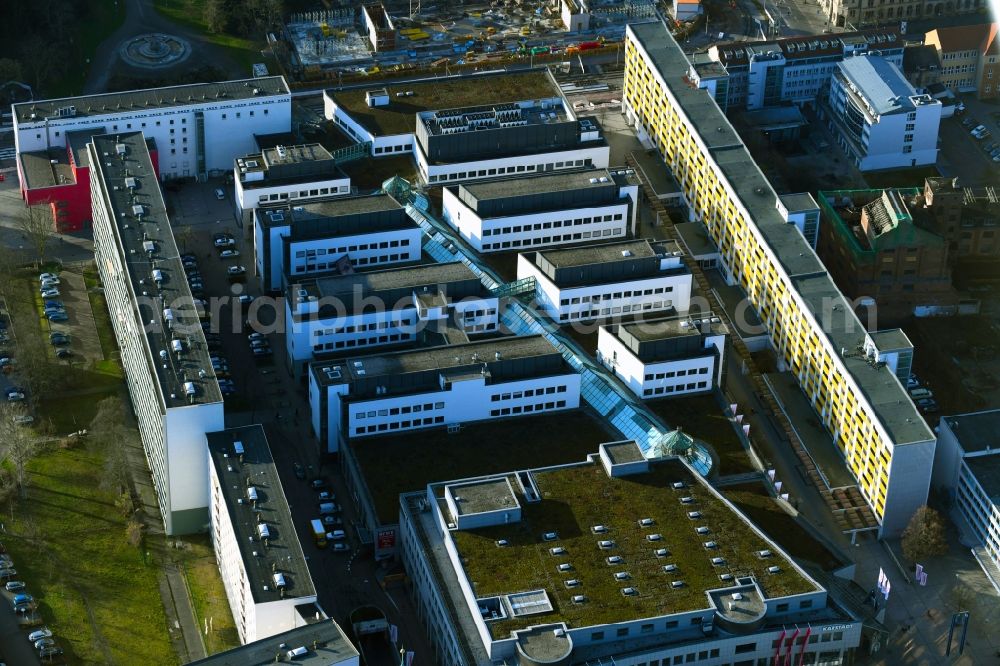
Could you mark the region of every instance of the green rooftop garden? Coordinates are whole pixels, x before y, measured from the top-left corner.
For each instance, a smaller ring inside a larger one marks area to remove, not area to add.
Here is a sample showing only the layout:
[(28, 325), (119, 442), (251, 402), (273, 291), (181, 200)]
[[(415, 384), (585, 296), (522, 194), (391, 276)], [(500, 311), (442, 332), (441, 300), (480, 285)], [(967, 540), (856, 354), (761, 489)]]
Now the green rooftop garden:
[[(564, 621), (571, 627), (591, 626), (707, 609), (706, 590), (727, 586), (719, 575), (754, 576), (768, 599), (814, 591), (814, 586), (777, 553), (767, 558), (757, 557), (757, 551), (775, 548), (752, 530), (743, 519), (701, 485), (679, 461), (658, 462), (645, 474), (610, 479), (599, 462), (535, 474), (535, 480), (543, 501), (529, 504), (521, 496), (522, 518), (518, 523), (452, 533), (474, 590), (479, 598), (545, 588), (554, 612), (492, 622), (489, 626), (495, 639), (507, 636), (509, 632), (546, 621)], [(613, 540), (614, 547), (606, 551), (597, 547), (598, 540)], [(624, 596), (620, 589), (630, 586), (639, 590), (636, 596)], [(610, 566), (605, 558), (620, 555), (624, 562)], [(548, 551), (554, 547), (566, 548), (566, 555), (554, 556)], [(563, 581), (571, 579), (582, 581), (579, 587), (567, 588)], [(613, 574), (627, 571), (631, 579), (619, 582)], [(648, 518), (655, 522), (651, 527), (639, 527), (638, 520)], [(593, 525), (606, 525), (607, 533), (593, 534)], [(572, 571), (560, 572), (556, 566), (562, 563), (572, 564)], [(557, 532), (557, 540), (544, 541), (543, 533)], [(571, 602), (574, 595), (586, 595), (583, 605)], [(710, 533), (702, 536), (695, 531), (698, 526), (708, 526)], [(677, 572), (665, 573), (662, 566), (675, 563)], [(669, 554), (659, 559), (654, 551), (665, 547)], [(647, 541), (649, 534), (662, 534), (662, 541)], [(702, 544), (712, 539), (719, 547), (709, 550)], [(713, 566), (711, 558), (724, 558), (724, 566)], [(681, 480), (687, 487), (677, 491), (671, 486)], [(782, 568), (776, 575), (766, 572), (772, 565)], [(702, 516), (693, 520), (686, 515), (695, 510)], [(498, 539), (507, 539), (509, 546), (497, 547)], [(683, 504), (681, 497), (694, 497), (694, 503)], [(684, 587), (672, 588), (672, 581), (684, 581)]]
[(732, 424), (716, 400), (714, 394), (701, 394), (646, 402), (647, 407), (661, 418), (671, 428), (681, 427), (685, 433), (704, 441), (712, 447), (719, 459), (718, 475), (723, 476), (754, 471), (754, 467)]
[[(445, 109), (556, 97), (558, 93), (545, 73), (532, 71), (527, 73), (466, 77), (422, 83), (386, 84), (374, 81), (370, 88), (336, 92), (333, 96), (338, 103), (344, 107), (353, 119), (370, 131), (381, 136), (407, 133), (415, 131), (415, 114), (422, 111)], [(367, 104), (365, 94), (367, 89), (379, 89), (384, 87), (388, 90), (390, 101), (387, 106), (371, 108)], [(414, 95), (397, 98), (395, 93), (412, 91)]]

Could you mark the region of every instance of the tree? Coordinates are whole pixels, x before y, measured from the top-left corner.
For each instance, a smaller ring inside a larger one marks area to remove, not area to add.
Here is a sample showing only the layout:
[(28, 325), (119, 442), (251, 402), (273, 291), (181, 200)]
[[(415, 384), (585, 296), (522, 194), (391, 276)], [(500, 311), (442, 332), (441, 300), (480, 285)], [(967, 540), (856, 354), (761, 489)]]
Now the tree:
[(943, 520), (938, 512), (925, 505), (919, 508), (914, 515), (902, 536), (902, 547), (904, 555), (912, 562), (918, 562), (927, 558), (941, 555), (947, 552), (948, 548)]
[(18, 227), (31, 245), (38, 265), (45, 263), (47, 249), (54, 232), (52, 220), (45, 215), (44, 208), (28, 206), (17, 220)]
[(37, 398), (50, 395), (59, 387), (67, 388), (71, 385), (65, 376), (64, 368), (50, 362), (45, 344), (39, 337), (19, 338), (17, 360), (17, 371), (32, 394)]
[(31, 430), (17, 422), (18, 418), (26, 415), (26, 410), (20, 405), (16, 403), (2, 403), (0, 407), (0, 462), (8, 463), (13, 473), (20, 499), (24, 500), (27, 496), (26, 473), (27, 464), (40, 451), (40, 443)]
[(118, 493), (127, 492), (130, 484), (130, 472), (127, 451), (127, 447), (135, 438), (135, 433), (127, 424), (128, 417), (122, 399), (118, 396), (111, 396), (99, 402), (96, 414), (89, 426), (87, 437), (89, 447), (101, 453), (104, 457), (104, 472), (101, 482), (102, 489)]

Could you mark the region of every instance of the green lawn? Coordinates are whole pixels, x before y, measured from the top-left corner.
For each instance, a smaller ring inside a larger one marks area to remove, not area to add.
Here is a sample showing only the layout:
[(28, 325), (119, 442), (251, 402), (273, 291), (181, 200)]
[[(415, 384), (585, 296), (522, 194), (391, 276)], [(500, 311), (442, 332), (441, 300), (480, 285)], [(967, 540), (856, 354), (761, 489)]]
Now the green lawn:
[(716, 401), (714, 395), (709, 394), (646, 402), (647, 406), (664, 420), (668, 426), (674, 428), (680, 426), (684, 432), (708, 443), (715, 451), (719, 458), (719, 475), (728, 475), (749, 472), (754, 470), (748, 455), (731, 423)]
[(39, 603), (39, 612), (67, 653), (69, 663), (115, 663), (176, 664), (158, 589), (156, 568), (144, 565), (139, 551), (127, 543), (124, 518), (114, 504), (114, 496), (99, 489), (103, 460), (84, 449), (56, 449), (35, 459), (29, 466), (30, 480), (28, 500), (16, 506), (13, 520), (5, 516), (6, 534), (2, 537), (22, 580)]
[(265, 43), (226, 34), (210, 33), (205, 17), (206, 0), (154, 0), (154, 6), (159, 13), (169, 19), (203, 33), (206, 41), (213, 45), (224, 49), (231, 58), (242, 66), (245, 77), (250, 77), (252, 64), (265, 61), (260, 52)]
[(207, 619), (210, 623), (211, 629), (204, 639), (208, 654), (213, 654), (239, 646), (240, 642), (214, 555), (212, 545), (207, 535), (186, 536), (183, 540), (192, 547), (179, 556), (194, 606), (197, 623), (203, 630)]
[[(77, 45), (78, 63), (82, 64), (88, 62), (93, 56), (98, 46), (102, 42), (124, 23), (126, 0), (90, 0), (88, 3), (91, 15), (77, 26), (74, 32), (79, 41)], [(90, 65), (70, 67), (63, 78), (50, 86), (46, 92), (48, 97), (60, 97), (78, 95), (82, 92), (83, 86), (90, 69)]]

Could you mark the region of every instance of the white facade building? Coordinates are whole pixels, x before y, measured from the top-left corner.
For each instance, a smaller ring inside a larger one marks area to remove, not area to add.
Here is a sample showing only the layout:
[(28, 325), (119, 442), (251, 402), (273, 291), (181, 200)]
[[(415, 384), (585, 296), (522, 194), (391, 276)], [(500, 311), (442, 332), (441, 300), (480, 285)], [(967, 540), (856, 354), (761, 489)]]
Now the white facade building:
[(234, 169), (235, 199), (240, 212), (252, 211), (263, 205), (299, 202), (351, 194), (350, 178), (338, 167), (338, 160), (320, 144), (307, 144), (291, 146), (278, 146), (236, 158)]
[[(359, 143), (370, 144), (372, 157), (412, 154), (416, 162), (423, 183), (438, 184), (587, 167), (608, 168), (610, 149), (595, 118), (579, 116), (567, 105), (549, 75), (535, 72), (479, 77), (475, 80), (404, 84), (365, 91), (324, 91), (325, 116)], [(504, 99), (493, 91), (492, 83), (501, 77), (522, 95), (522, 99)]]
[(426, 491), (401, 496), (401, 556), (412, 585), (417, 615), (442, 663), (481, 666), (493, 664), (615, 664), (623, 666), (686, 664), (753, 666), (772, 662), (836, 665), (851, 663), (861, 639), (862, 622), (835, 602), (826, 591), (709, 484), (676, 457), (647, 462), (633, 441), (605, 444), (585, 462), (429, 485)]
[(18, 153), (66, 147), (66, 133), (77, 131), (102, 131), (112, 136), (129, 132), (140, 132), (156, 141), (160, 175), (163, 179), (221, 174), (231, 171), (235, 158), (256, 150), (254, 135), (289, 132), (291, 128), (291, 96), (284, 78), (280, 76), (212, 83), (197, 84), (29, 102), (13, 105), (15, 144)]
[(206, 342), (181, 263), (145, 140), (139, 131), (126, 134), (95, 136), (90, 144), (91, 155), (113, 154), (114, 158), (93, 160), (91, 186), (95, 255), (120, 352), (127, 383), (167, 534), (183, 534), (203, 531), (207, 528), (209, 500), (205, 434), (224, 428), (222, 395), (212, 369)]
[(937, 157), (937, 143), (941, 114), (941, 102), (925, 94), (918, 94), (897, 66), (878, 56), (867, 55), (848, 59), (838, 63), (836, 72), (831, 80), (828, 103), (822, 110), (839, 143), (861, 171), (910, 167), (935, 164)]
[[(839, 62), (862, 54), (875, 53), (902, 69), (904, 41), (898, 27), (875, 28), (857, 32), (791, 37), (770, 41), (732, 42), (713, 45), (707, 50), (707, 58), (722, 65), (724, 85), (720, 90), (718, 70), (693, 67), (689, 73), (697, 86), (711, 90), (720, 108), (756, 110), (787, 102), (798, 104), (814, 104), (820, 96), (825, 94)], [(708, 77), (701, 76), (703, 71), (709, 73)]]
[(488, 292), (472, 271), (462, 263), (423, 265), (290, 283), (286, 299), (285, 330), (288, 362), (298, 376), (313, 357), (411, 343), (421, 337), (446, 343), (468, 342), (468, 336), (495, 332), (498, 324), (498, 299)]
[(303, 666), (360, 666), (360, 654), (333, 619), (321, 619), (310, 624), (277, 634), (265, 639), (213, 654), (200, 660), (189, 662), (189, 666), (267, 666), (274, 663), (277, 655), (283, 652), (285, 658)]
[(250, 643), (315, 622), (317, 612), (326, 617), (316, 605), (316, 593), (263, 428), (259, 424), (209, 433), (207, 450), (202, 453), (208, 463), (211, 499), (211, 537), (222, 580), (241, 642)]
[(1000, 454), (1000, 409), (950, 416), (943, 416), (936, 430), (937, 436), (932, 483), (935, 488), (945, 492), (954, 502), (953, 516), (964, 537), (970, 537), (979, 544), (972, 551), (994, 585), (1000, 584), (996, 573), (1000, 563)]
[(668, 241), (651, 245), (646, 239), (523, 254), (518, 255), (517, 279), (534, 278), (536, 283), (536, 298), (539, 307), (556, 321), (561, 323), (663, 312), (671, 310), (684, 311), (689, 309), (692, 277), (682, 262), (682, 251), (674, 241)]
[(524, 336), (482, 341), (342, 360), (320, 361), (310, 365), (309, 392), (313, 431), (327, 452), (338, 452), (342, 438), (358, 438), (447, 426), (474, 421), (574, 409), (580, 405), (580, 377), (565, 361), (559, 352), (541, 336)]
[(385, 194), (361, 197), (353, 197), (281, 207), (254, 210), (254, 244), (256, 271), (263, 292), (277, 292), (284, 288), (286, 279), (292, 282), (311, 276), (349, 272), (356, 268), (379, 267), (418, 261), (421, 257), (421, 229), (395, 200)]
[(709, 392), (721, 384), (728, 330), (719, 317), (708, 314), (676, 317), (599, 327), (597, 359), (623, 381), (635, 395), (641, 398), (658, 398)]
[(508, 251), (512, 249), (548, 247), (595, 239), (623, 238), (634, 228), (638, 197), (638, 182), (623, 174), (602, 169), (548, 174), (447, 186), (443, 190), (442, 214), (444, 219), (479, 252)]

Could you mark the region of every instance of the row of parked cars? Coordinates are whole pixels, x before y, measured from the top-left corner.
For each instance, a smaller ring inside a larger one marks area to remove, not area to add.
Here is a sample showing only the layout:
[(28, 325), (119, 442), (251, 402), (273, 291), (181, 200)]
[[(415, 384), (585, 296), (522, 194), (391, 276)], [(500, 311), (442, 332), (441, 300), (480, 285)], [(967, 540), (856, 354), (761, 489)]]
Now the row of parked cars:
[(928, 388), (922, 385), (918, 377), (914, 374), (910, 374), (907, 383), (907, 388), (910, 395), (918, 409), (921, 413), (928, 414), (939, 412), (939, 408), (932, 391)]
[[(14, 563), (0, 543), (0, 581), (3, 581), (5, 591), (12, 595), (11, 602), (12, 609), (18, 616), (29, 616), (36, 611), (37, 605), (32, 595), (28, 593), (26, 583), (17, 579), (17, 571), (14, 567)], [(44, 627), (30, 632), (27, 637), (37, 651), (41, 660), (50, 660), (63, 654), (63, 650), (54, 639), (52, 631)]]
[(1000, 163), (1000, 143), (996, 142), (988, 144), (984, 142), (994, 136), (987, 126), (978, 122), (975, 118), (968, 117), (962, 120), (962, 125), (969, 130), (971, 135), (976, 139), (982, 142), (981, 146), (985, 152), (992, 161)]
[(310, 481), (310, 487), (317, 492), (317, 508), (320, 515), (319, 520), (326, 531), (325, 537), (327, 542), (332, 543), (332, 549), (336, 552), (345, 552), (351, 549), (346, 539), (346, 533), (343, 528), (342, 507), (336, 503), (336, 495), (328, 488), (327, 484), (320, 476)]

